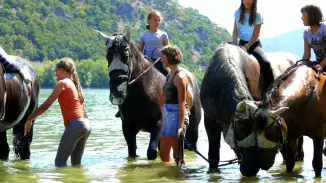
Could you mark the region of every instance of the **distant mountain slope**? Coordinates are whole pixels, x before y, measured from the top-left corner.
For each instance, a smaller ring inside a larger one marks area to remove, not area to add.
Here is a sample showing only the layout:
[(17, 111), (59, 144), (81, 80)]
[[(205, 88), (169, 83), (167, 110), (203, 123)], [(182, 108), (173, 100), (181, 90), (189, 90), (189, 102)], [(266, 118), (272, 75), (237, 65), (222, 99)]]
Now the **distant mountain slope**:
[(94, 32), (94, 28), (110, 34), (117, 33), (123, 33), (128, 25), (131, 25), (133, 29), (133, 40), (137, 41), (141, 33), (145, 31), (146, 17), (148, 12), (154, 9), (161, 11), (164, 17), (161, 28), (169, 34), (171, 42), (180, 47), (184, 53), (185, 57), (185, 64), (193, 71), (198, 70), (199, 66), (198, 62), (204, 65), (210, 59), (218, 44), (224, 41), (228, 41), (232, 38), (229, 33), (212, 22), (205, 16), (199, 14), (197, 10), (182, 7), (176, 0), (70, 0), (0, 0), (0, 45), (4, 47), (6, 51), (12, 54), (20, 55), (30, 60), (34, 61), (53, 60), (61, 57), (68, 56), (78, 60), (91, 58), (95, 60), (105, 55), (105, 50), (104, 45), (98, 36)]
[[(301, 59), (303, 54), (304, 48), (303, 33), (305, 29), (306, 28), (302, 28), (295, 30), (272, 38), (263, 38), (261, 39), (263, 46), (263, 47), (266, 52), (281, 51), (289, 52), (295, 55), (300, 59)], [(313, 60), (316, 58), (312, 50), (312, 56), (311, 60)]]

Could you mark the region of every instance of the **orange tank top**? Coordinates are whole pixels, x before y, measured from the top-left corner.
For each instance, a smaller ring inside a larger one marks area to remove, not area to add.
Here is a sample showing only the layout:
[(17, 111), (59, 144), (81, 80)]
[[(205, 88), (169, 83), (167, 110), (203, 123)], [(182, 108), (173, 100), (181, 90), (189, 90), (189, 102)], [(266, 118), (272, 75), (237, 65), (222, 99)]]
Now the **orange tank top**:
[(67, 127), (68, 123), (68, 121), (73, 119), (76, 118), (83, 118), (87, 117), (84, 107), (83, 103), (80, 101), (79, 97), (78, 92), (72, 80), (70, 79), (63, 79), (58, 82), (58, 84), (62, 89), (63, 90), (59, 96), (58, 98), (58, 102), (59, 102), (64, 122), (65, 127)]

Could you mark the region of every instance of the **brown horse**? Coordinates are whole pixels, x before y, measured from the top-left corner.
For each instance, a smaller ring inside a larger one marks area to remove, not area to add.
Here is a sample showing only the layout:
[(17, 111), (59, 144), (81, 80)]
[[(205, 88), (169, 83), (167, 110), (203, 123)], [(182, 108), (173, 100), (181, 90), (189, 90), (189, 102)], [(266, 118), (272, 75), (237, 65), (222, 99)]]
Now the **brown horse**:
[(24, 74), (29, 74), (32, 81), (31, 97), (28, 93), (27, 87), (20, 75), (16, 73), (6, 73), (5, 69), (0, 64), (0, 159), (7, 159), (9, 155), (10, 148), (7, 142), (6, 130), (7, 130), (13, 127), (13, 145), (16, 156), (20, 157), (22, 159), (30, 159), (30, 145), (32, 140), (33, 130), (32, 128), (30, 133), (24, 136), (24, 128), (26, 120), (31, 113), (37, 108), (38, 104), (39, 90), (40, 86), (39, 79), (31, 65), (26, 60), (19, 57), (8, 55), (8, 59), (14, 62), (22, 68), (24, 68)]
[[(246, 176), (253, 176), (257, 174), (260, 169), (268, 170), (273, 165), (275, 156), (278, 149), (277, 143), (281, 143), (283, 139), (270, 139), (274, 141), (269, 144), (259, 142), (267, 141), (258, 136), (253, 129), (254, 120), (250, 117), (242, 116), (242, 111), (236, 109), (238, 103), (243, 100), (261, 100), (266, 89), (269, 84), (261, 74), (260, 66), (256, 59), (245, 52), (239, 47), (234, 45), (222, 44), (217, 49), (213, 57), (202, 82), (201, 91), (201, 100), (204, 112), (204, 121), (209, 143), (209, 150), (208, 157), (211, 169), (213, 170), (218, 167), (221, 135), (223, 131), (224, 139), (241, 159), (240, 168), (241, 173)], [(271, 63), (274, 76), (278, 76), (286, 70), (289, 66), (293, 65), (296, 58), (292, 55), (288, 53), (268, 53), (267, 56)], [(274, 124), (274, 129), (278, 128), (278, 124)], [(269, 151), (270, 148), (275, 151)]]
[(312, 163), (316, 176), (320, 176), (321, 174), (323, 164), (322, 157), (323, 144), (325, 133), (325, 128), (326, 112), (325, 108), (326, 102), (326, 92), (325, 77), (323, 74), (319, 75), (311, 68), (311, 65), (301, 64), (302, 65), (292, 66), (273, 83), (267, 91), (262, 101), (258, 104), (252, 101), (245, 101), (238, 105), (246, 108), (247, 107), (255, 120), (255, 128), (262, 133), (271, 138), (277, 138), (278, 133), (269, 129), (269, 125), (274, 122), (277, 118), (281, 116), (287, 124), (288, 132), (288, 142), (286, 145), (286, 166), (288, 172), (292, 172), (295, 164), (295, 156), (297, 149), (297, 142), (299, 137), (304, 135), (309, 137), (313, 140), (314, 150), (313, 160)]

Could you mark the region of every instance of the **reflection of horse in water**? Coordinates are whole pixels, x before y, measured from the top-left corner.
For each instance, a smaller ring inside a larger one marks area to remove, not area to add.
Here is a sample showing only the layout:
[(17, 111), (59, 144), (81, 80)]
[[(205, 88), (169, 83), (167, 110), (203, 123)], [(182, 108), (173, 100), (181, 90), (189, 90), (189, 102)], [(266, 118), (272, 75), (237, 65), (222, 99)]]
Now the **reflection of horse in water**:
[[(268, 140), (264, 137), (258, 136), (253, 129), (254, 120), (250, 116), (242, 117), (238, 110), (246, 110), (237, 107), (238, 103), (243, 100), (260, 100), (263, 94), (265, 89), (269, 84), (265, 80), (261, 74), (260, 65), (254, 57), (249, 55), (237, 46), (225, 44), (219, 46), (213, 57), (202, 82), (201, 91), (201, 100), (204, 112), (204, 121), (209, 143), (209, 152), (208, 157), (210, 164), (210, 168), (217, 168), (220, 160), (219, 152), (220, 146), (221, 132), (223, 132), (225, 140), (242, 160), (240, 164), (240, 170), (243, 175), (248, 176), (256, 175), (260, 169), (268, 170), (273, 165), (275, 156), (278, 149), (278, 143), (282, 143), (284, 139), (268, 139), (272, 143), (263, 143)], [(289, 66), (293, 65), (296, 58), (292, 55), (285, 53), (270, 53), (266, 55), (271, 62), (273, 73), (275, 77), (284, 72)], [(278, 124), (272, 124), (271, 130), (277, 130)], [(278, 131), (284, 134), (284, 130), (280, 129)]]
[[(318, 76), (314, 70), (308, 65), (299, 65), (297, 66), (292, 66), (274, 82), (267, 91), (262, 101), (257, 105), (256, 103), (249, 101), (246, 102), (249, 110), (254, 116), (257, 129), (263, 133), (269, 125), (271, 123), (280, 116), (283, 118), (287, 125), (288, 129), (288, 142), (286, 145), (286, 153), (285, 155), (287, 171), (292, 173), (295, 163), (295, 156), (297, 149), (297, 141), (300, 136), (304, 135), (310, 137), (313, 141), (314, 148), (313, 153), (313, 159), (312, 163), (316, 176), (320, 176), (323, 165), (322, 156), (323, 144), (325, 133), (325, 128), (326, 112), (325, 108), (326, 104), (326, 94), (325, 75), (319, 75), (319, 79), (315, 78)], [(267, 134), (272, 138), (277, 138), (278, 134), (274, 131), (275, 132)], [(268, 159), (272, 157), (264, 157)]]
[[(141, 130), (150, 133), (150, 140), (147, 152), (148, 159), (157, 159), (157, 151), (160, 129), (161, 112), (159, 102), (159, 96), (162, 91), (166, 78), (159, 71), (154, 68), (143, 74), (145, 70), (152, 66), (151, 62), (145, 59), (143, 55), (138, 49), (134, 42), (130, 40), (131, 35), (130, 28), (126, 35), (114, 35), (110, 37), (99, 32), (106, 40), (107, 52), (107, 59), (109, 68), (110, 86), (110, 100), (112, 104), (119, 105), (119, 109), (121, 114), (123, 133), (128, 146), (129, 157), (136, 157), (136, 135)], [(186, 133), (186, 137), (195, 149), (198, 137), (198, 127), (201, 117), (201, 106), (199, 96), (199, 90), (195, 78), (191, 76), (189, 83), (189, 91), (191, 91), (193, 96), (193, 106), (190, 110), (191, 113), (189, 122), (189, 126)], [(143, 75), (132, 83), (131, 81), (141, 75)]]
[(31, 96), (29, 96), (27, 89), (27, 85), (23, 81), (22, 77), (17, 73), (6, 73), (5, 68), (0, 66), (0, 159), (7, 159), (9, 155), (10, 148), (7, 142), (6, 130), (7, 130), (13, 127), (13, 145), (16, 156), (20, 157), (22, 159), (30, 159), (30, 145), (32, 140), (33, 132), (33, 127), (30, 133), (24, 136), (24, 128), (26, 120), (31, 113), (37, 108), (38, 104), (39, 89), (40, 87), (39, 79), (31, 65), (25, 60), (19, 57), (7, 55), (8, 59), (9, 59), (16, 64), (21, 66), (24, 70), (24, 74), (29, 74), (32, 82)]

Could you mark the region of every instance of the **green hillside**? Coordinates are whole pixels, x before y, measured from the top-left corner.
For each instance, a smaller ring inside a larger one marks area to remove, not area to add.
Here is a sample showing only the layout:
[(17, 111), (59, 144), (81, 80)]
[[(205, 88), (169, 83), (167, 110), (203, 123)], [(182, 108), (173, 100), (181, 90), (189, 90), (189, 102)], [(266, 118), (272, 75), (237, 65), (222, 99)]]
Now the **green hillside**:
[[(108, 34), (119, 33), (123, 33), (128, 25), (132, 25), (133, 29), (133, 40), (137, 41), (141, 33), (145, 31), (146, 17), (149, 11), (155, 9), (162, 12), (164, 19), (160, 28), (167, 32), (170, 38), (171, 43), (179, 46), (184, 53), (185, 57), (184, 62), (186, 66), (200, 78), (201, 73), (215, 50), (217, 45), (224, 41), (228, 41), (232, 38), (226, 31), (210, 21), (207, 17), (201, 15), (194, 9), (181, 7), (176, 0), (63, 0), (0, 0), (0, 44), (8, 53), (21, 56), (32, 61), (42, 62), (67, 56), (77, 60), (90, 60), (95, 61), (103, 59), (105, 55), (105, 47), (101, 39), (95, 34), (94, 29), (100, 30)], [(91, 84), (83, 83), (83, 85), (93, 86)]]

